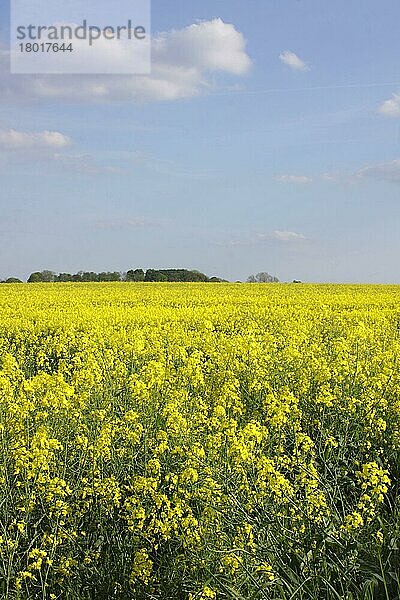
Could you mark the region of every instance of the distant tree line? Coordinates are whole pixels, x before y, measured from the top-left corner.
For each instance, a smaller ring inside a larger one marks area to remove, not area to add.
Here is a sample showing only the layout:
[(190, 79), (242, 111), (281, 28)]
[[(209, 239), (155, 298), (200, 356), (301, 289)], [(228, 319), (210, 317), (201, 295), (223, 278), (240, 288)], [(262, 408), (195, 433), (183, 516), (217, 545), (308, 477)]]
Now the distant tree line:
[(266, 272), (261, 272), (256, 275), (250, 275), (247, 280), (247, 283), (279, 283), (279, 279), (277, 277), (273, 276)]
[[(97, 272), (80, 271), (74, 274), (66, 273), (61, 273), (57, 274), (48, 270), (38, 271), (31, 274), (28, 279), (28, 283), (43, 283), (76, 282), (80, 283), (89, 282), (204, 282), (219, 283), (225, 281), (217, 277), (209, 277), (203, 273), (195, 270), (179, 269), (163, 269), (161, 270), (149, 269), (145, 271), (142, 269), (132, 269), (125, 273), (117, 272)], [(15, 278), (11, 278), (3, 283), (16, 283), (20, 281)]]
[[(209, 277), (200, 271), (183, 269), (163, 269), (159, 270), (153, 269), (132, 269), (125, 272), (104, 272), (80, 271), (74, 274), (66, 273), (61, 273), (57, 274), (53, 271), (47, 270), (38, 271), (31, 274), (28, 279), (28, 283), (47, 283), (70, 282), (86, 283), (95, 282), (204, 282), (217, 283), (226, 282), (226, 280), (216, 277)], [(250, 275), (247, 280), (247, 283), (280, 283), (278, 278), (266, 272), (261, 272), (255, 275)], [(1, 283), (23, 283), (19, 278), (11, 277), (0, 282)], [(298, 280), (294, 280), (293, 283), (302, 283)]]
[(11, 284), (20, 283), (24, 283), (19, 279), (14, 277), (10, 277), (5, 280), (1, 280), (0, 283)]

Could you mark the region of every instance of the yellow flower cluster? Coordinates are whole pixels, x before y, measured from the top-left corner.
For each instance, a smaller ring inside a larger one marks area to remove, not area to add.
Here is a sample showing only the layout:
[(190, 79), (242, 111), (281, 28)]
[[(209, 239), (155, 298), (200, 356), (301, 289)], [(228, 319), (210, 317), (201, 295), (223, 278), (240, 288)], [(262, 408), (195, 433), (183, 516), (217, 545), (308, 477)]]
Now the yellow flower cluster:
[[(400, 290), (394, 286), (321, 286), (204, 284), (120, 284), (2, 286), (0, 295), (0, 597), (9, 600), (47, 598), (88, 600), (92, 598), (141, 599), (294, 598), (301, 588), (304, 598), (326, 597), (327, 590), (337, 589), (336, 596), (357, 598), (354, 591), (365, 576), (363, 564), (376, 565), (377, 598), (383, 580), (392, 597), (396, 597), (390, 578), (383, 577), (381, 556), (388, 534), (395, 549), (397, 497), (394, 491), (400, 463)], [(385, 558), (388, 572), (397, 572), (390, 564), (392, 553)]]

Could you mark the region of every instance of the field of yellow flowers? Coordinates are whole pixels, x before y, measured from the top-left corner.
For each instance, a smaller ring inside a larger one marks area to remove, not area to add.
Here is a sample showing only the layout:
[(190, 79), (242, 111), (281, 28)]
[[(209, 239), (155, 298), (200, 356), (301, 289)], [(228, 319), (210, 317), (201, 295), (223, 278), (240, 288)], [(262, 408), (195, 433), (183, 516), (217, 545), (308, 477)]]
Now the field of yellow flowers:
[(202, 284), (43, 284), (0, 287), (0, 597), (9, 600), (127, 600), (378, 599), (393, 600), (400, 597), (399, 518), (400, 444), (400, 287), (390, 286), (349, 286)]

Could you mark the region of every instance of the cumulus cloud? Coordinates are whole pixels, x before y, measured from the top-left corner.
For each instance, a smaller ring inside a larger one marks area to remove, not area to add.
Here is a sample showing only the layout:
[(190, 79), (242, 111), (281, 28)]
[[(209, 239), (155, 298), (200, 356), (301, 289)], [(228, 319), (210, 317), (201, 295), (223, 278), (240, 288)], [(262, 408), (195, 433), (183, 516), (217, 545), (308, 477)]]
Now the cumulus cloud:
[(378, 111), (382, 114), (386, 116), (393, 117), (400, 117), (400, 94), (393, 94), (392, 98), (387, 100), (379, 107)]
[(7, 130), (0, 130), (0, 150), (5, 151), (23, 151), (58, 150), (67, 147), (71, 142), (70, 138), (62, 133), (55, 131), (30, 132), (18, 131), (14, 129)]
[(135, 102), (170, 101), (195, 97), (212, 90), (213, 84), (210, 75), (219, 72), (236, 76), (243, 76), (250, 70), (252, 62), (246, 51), (246, 41), (242, 33), (236, 29), (234, 25), (226, 23), (220, 17), (209, 21), (200, 22), (179, 30), (174, 30), (156, 35), (152, 41), (152, 75), (109, 75), (105, 77), (100, 75), (30, 76), (11, 76), (7, 74), (8, 66), (8, 56), (3, 52), (0, 56), (2, 66), (0, 76), (0, 96), (7, 100), (18, 98), (22, 101), (27, 98), (38, 98), (44, 100), (56, 100), (90, 102), (137, 101)]
[(289, 67), (294, 70), (301, 71), (308, 71), (310, 68), (307, 63), (302, 60), (298, 55), (291, 51), (283, 51), (279, 56), (280, 61)]
[(276, 178), (278, 182), (284, 183), (305, 184), (311, 183), (313, 180), (312, 178), (304, 175), (281, 175)]
[(0, 130), (0, 154), (1, 160), (0, 164), (4, 169), (11, 161), (14, 165), (16, 161), (23, 165), (31, 163), (44, 163), (53, 169), (61, 169), (68, 172), (84, 175), (119, 174), (126, 172), (122, 167), (98, 164), (94, 157), (89, 154), (70, 154), (67, 150), (73, 141), (66, 135), (57, 131), (28, 132), (11, 129)]

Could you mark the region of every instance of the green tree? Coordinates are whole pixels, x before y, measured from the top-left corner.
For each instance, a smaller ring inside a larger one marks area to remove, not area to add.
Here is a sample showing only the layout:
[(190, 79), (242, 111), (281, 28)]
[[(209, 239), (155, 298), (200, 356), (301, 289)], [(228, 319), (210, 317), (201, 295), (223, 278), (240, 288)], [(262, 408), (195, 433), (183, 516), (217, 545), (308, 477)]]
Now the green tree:
[(145, 279), (145, 274), (143, 270), (144, 269), (137, 269), (133, 270), (129, 270), (126, 274), (126, 281), (135, 282), (143, 282)]
[(38, 283), (43, 282), (43, 277), (41, 272), (35, 272), (31, 274), (28, 279), (28, 283)]
[(81, 281), (84, 282), (95, 282), (99, 281), (99, 276), (97, 273), (93, 272), (81, 272)]
[(118, 272), (103, 272), (98, 274), (98, 281), (103, 282), (116, 282), (121, 281), (121, 274)]
[(47, 270), (43, 270), (41, 273), (43, 282), (49, 283), (54, 282), (55, 278), (55, 274), (53, 271)]
[(150, 269), (146, 272), (145, 281), (156, 281), (179, 282), (208, 282), (209, 280), (208, 276), (200, 272), (195, 270), (179, 269), (170, 269), (156, 270)]
[(266, 272), (261, 272), (256, 275), (250, 275), (247, 281), (249, 283), (278, 283), (279, 281), (278, 277), (273, 276)]
[(152, 269), (148, 269), (146, 272), (145, 279), (146, 282), (166, 282), (167, 278), (165, 274), (164, 274), (160, 271)]
[(55, 276), (55, 281), (58, 282), (71, 282), (72, 280), (72, 275), (68, 273), (60, 273), (60, 274)]

